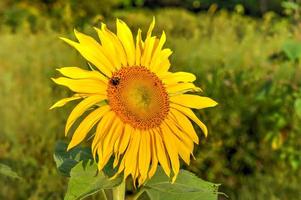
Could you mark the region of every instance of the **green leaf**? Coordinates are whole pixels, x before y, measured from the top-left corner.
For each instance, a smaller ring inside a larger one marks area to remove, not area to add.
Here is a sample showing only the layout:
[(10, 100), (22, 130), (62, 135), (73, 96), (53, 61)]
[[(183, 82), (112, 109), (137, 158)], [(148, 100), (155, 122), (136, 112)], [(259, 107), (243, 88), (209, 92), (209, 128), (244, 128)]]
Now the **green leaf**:
[(103, 173), (98, 171), (96, 163), (95, 164), (92, 160), (90, 163), (84, 164), (83, 162), (79, 162), (76, 166), (71, 169), (70, 176), (71, 176), (68, 185), (68, 189), (66, 194), (64, 200), (73, 200), (82, 199), (104, 189), (110, 189), (119, 185), (122, 181), (122, 177), (118, 177), (112, 180), (110, 180), (108, 176)]
[(301, 43), (296, 41), (290, 40), (289, 40), (285, 42), (282, 48), (284, 52), (290, 60), (294, 60), (299, 59), (301, 58)]
[(299, 9), (299, 5), (297, 3), (288, 1), (285, 1), (281, 3), (282, 7), (286, 9), (298, 10)]
[(143, 189), (147, 193), (151, 200), (181, 200), (185, 199), (190, 200), (217, 200), (218, 196), (218, 184), (211, 183), (203, 180), (199, 178), (192, 173), (185, 170), (181, 170), (177, 178), (175, 183), (172, 184), (161, 168), (159, 167), (156, 173), (152, 179), (146, 183)]
[(78, 163), (81, 161), (88, 162), (88, 161), (93, 159), (90, 148), (86, 147), (76, 147), (68, 151), (67, 152), (67, 148), (68, 144), (62, 141), (58, 141), (56, 144), (54, 155), (54, 159), (56, 163), (56, 165), (60, 173), (65, 176), (70, 176), (70, 172), (73, 167)]
[(22, 178), (18, 176), (16, 172), (15, 172), (8, 166), (0, 163), (0, 175), (4, 175), (8, 177), (19, 179), (20, 179)]
[(301, 99), (297, 99), (294, 104), (295, 111), (298, 117), (301, 118)]

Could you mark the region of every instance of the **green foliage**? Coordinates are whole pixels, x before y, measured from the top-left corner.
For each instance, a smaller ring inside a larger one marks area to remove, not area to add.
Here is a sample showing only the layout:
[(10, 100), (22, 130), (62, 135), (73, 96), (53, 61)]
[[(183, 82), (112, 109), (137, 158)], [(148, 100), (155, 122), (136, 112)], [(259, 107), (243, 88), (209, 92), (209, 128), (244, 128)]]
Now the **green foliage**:
[(62, 141), (58, 141), (55, 148), (54, 155), (54, 159), (56, 163), (56, 166), (58, 170), (62, 175), (66, 176), (70, 176), (70, 172), (72, 168), (80, 162), (85, 161), (83, 162), (88, 162), (88, 161), (93, 159), (90, 148), (88, 147), (76, 147), (67, 152), (67, 148), (68, 144)]
[(267, 11), (272, 11), (276, 12), (281, 13), (283, 5), (286, 8), (296, 7), (296, 3), (298, 6), (298, 3), (292, 2), (284, 2), (284, 4), (282, 0), (257, 0), (259, 1), (251, 0), (226, 0), (228, 1), (220, 0), (159, 0), (161, 1), (155, 0), (122, 0), (118, 3), (125, 7), (137, 7), (141, 6), (150, 7), (164, 7), (162, 6), (169, 7), (176, 6), (184, 8), (195, 11), (210, 8), (211, 5), (215, 5), (219, 8), (222, 9), (235, 10), (237, 5), (241, 5), (246, 11), (247, 9), (248, 14), (254, 15), (258, 15), (263, 14)]
[(286, 41), (283, 46), (282, 49), (287, 56), (290, 60), (294, 61), (301, 58), (301, 42), (289, 40), (290, 41)]
[(12, 181), (0, 178), (0, 199), (14, 200), (17, 199), (29, 199), (33, 200), (48, 199), (62, 199), (63, 191), (65, 191), (66, 185), (62, 179), (58, 179), (58, 174), (52, 157), (55, 142), (62, 136), (63, 130), (63, 124), (68, 108), (54, 112), (49, 111), (50, 106), (58, 99), (69, 94), (62, 90), (54, 89), (50, 77), (54, 77), (55, 68), (68, 62), (73, 63), (81, 63), (77, 55), (72, 51), (67, 54), (62, 54), (62, 52), (67, 52), (67, 47), (60, 42), (56, 33), (50, 32), (33, 35), (26, 33), (11, 34), (1, 33), (0, 64), (0, 93), (1, 97), (0, 104), (0, 162), (8, 165), (19, 173), (27, 184), (21, 184), (16, 181)]
[(82, 199), (86, 197), (90, 196), (102, 190), (103, 191), (106, 189), (111, 189), (117, 186), (121, 183), (122, 179), (122, 177), (111, 180), (109, 178), (104, 172), (98, 172), (98, 169), (96, 164), (92, 162), (87, 164), (83, 166), (83, 162), (79, 162), (75, 167), (71, 169), (70, 175), (71, 175), (68, 185), (68, 189), (65, 196), (64, 200), (71, 200)]
[(281, 3), (281, 4), (283, 8), (283, 13), (284, 13), (288, 16), (289, 16), (293, 19), (297, 21), (300, 19), (300, 13), (301, 11), (300, 6), (300, 2), (296, 1), (288, 0), (286, 0)]
[(179, 200), (188, 199), (195, 200), (199, 199), (206, 200), (217, 200), (218, 194), (218, 186), (219, 185), (204, 181), (193, 174), (185, 170), (181, 170), (174, 184), (172, 184), (169, 179), (165, 174), (161, 167), (159, 167), (156, 173), (152, 179), (147, 182), (145, 186), (140, 189), (144, 191), (149, 195), (151, 200)]
[(297, 116), (301, 118), (301, 99), (298, 99), (296, 100), (294, 105)]
[(1, 175), (13, 178), (20, 179), (20, 178), (16, 172), (15, 172), (8, 166), (0, 163), (0, 175)]
[(98, 172), (97, 164), (93, 160), (92, 154), (90, 148), (86, 147), (76, 147), (69, 151), (67, 151), (67, 143), (61, 141), (57, 142), (54, 154), (54, 158), (58, 169), (62, 175), (67, 176), (71, 176), (68, 184), (68, 188), (64, 199), (69, 200), (82, 199), (86, 197), (90, 196), (100, 191), (105, 194), (104, 189), (111, 189), (119, 185), (122, 181), (122, 177), (118, 177), (114, 180), (110, 180), (109, 177), (112, 173), (113, 169), (111, 161), (107, 166), (106, 165), (103, 172)]
[(297, 21), (300, 17), (300, 2), (296, 2), (289, 0), (285, 1), (279, 0), (261, 0), (257, 1), (251, 0), (231, 0), (227, 1), (219, 0), (137, 0), (91, 0), (87, 1), (75, 0), (2, 0), (0, 3), (0, 29), (5, 29), (8, 27), (10, 31), (16, 32), (19, 28), (20, 30), (27, 29), (36, 32), (40, 30), (56, 30), (60, 31), (77, 27), (83, 28), (87, 22), (94, 25), (98, 24), (105, 18), (110, 17), (116, 8), (124, 8), (128, 10), (139, 7), (150, 8), (159, 8), (163, 6), (168, 7), (182, 7), (193, 11), (208, 10), (210, 12), (214, 12), (218, 9), (225, 9), (234, 11), (241, 14), (246, 13), (252, 15), (264, 15), (266, 12), (271, 11), (280, 14), (284, 13)]
[(51, 1), (31, 0), (14, 0), (10, 1), (4, 1), (4, 3), (0, 4), (0, 21), (7, 26), (15, 33), (18, 29), (28, 29), (31, 31), (36, 32), (42, 30), (62, 30), (71, 29), (74, 27), (83, 27), (86, 22), (93, 24), (97, 23), (106, 16), (108, 16), (114, 7), (118, 5), (120, 0), (91, 0), (87, 1), (75, 0), (49, 0)]

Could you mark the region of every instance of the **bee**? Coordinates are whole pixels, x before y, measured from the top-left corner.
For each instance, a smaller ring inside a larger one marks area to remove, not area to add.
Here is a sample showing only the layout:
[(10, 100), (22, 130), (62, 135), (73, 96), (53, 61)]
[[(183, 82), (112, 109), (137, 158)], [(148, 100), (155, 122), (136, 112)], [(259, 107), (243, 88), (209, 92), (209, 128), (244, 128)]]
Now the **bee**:
[(115, 86), (119, 85), (120, 81), (120, 78), (118, 77), (112, 77), (110, 81), (111, 84)]

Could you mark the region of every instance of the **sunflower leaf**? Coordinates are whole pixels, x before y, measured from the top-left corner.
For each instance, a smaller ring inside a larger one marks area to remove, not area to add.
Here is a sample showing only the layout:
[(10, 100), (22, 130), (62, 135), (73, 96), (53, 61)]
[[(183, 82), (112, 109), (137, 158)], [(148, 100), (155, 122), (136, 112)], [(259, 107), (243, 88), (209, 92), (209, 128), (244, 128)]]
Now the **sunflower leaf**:
[(67, 192), (65, 196), (64, 200), (73, 200), (82, 199), (98, 192), (105, 189), (110, 189), (119, 185), (122, 181), (122, 177), (118, 177), (112, 180), (110, 180), (108, 176), (103, 172), (99, 172), (97, 166), (95, 162), (91, 161), (85, 164), (82, 160), (81, 162), (77, 163), (71, 170), (70, 175), (70, 180), (69, 180)]
[(2, 175), (13, 178), (20, 179), (22, 178), (8, 166), (0, 163), (0, 175)]
[(163, 169), (159, 167), (157, 171), (152, 179), (148, 181), (144, 187), (144, 189), (151, 200), (180, 200), (184, 199), (195, 200), (199, 199), (206, 200), (217, 200), (219, 192), (218, 191), (218, 184), (211, 183), (203, 180), (199, 178), (190, 172), (185, 170), (181, 170), (174, 184), (172, 184), (169, 179), (164, 173)]
[(90, 148), (86, 147), (76, 147), (67, 152), (67, 148), (68, 144), (62, 141), (58, 141), (55, 148), (54, 155), (54, 159), (58, 170), (62, 175), (67, 176), (68, 176), (69, 178), (71, 169), (78, 163), (83, 160), (86, 164), (88, 161), (93, 159)]

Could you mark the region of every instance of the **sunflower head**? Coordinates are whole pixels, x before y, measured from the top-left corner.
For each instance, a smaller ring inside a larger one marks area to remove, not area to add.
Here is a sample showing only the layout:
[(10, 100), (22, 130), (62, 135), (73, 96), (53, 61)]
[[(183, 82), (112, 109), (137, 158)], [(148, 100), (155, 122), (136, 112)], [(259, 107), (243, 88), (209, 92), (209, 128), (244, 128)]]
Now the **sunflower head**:
[(156, 20), (152, 20), (144, 41), (142, 37), (142, 31), (139, 29), (135, 38), (127, 25), (117, 18), (117, 34), (113, 33), (103, 23), (100, 29), (96, 28), (100, 42), (91, 37), (81, 33), (75, 30), (75, 35), (78, 41), (75, 42), (65, 38), (60, 38), (73, 47), (87, 60), (90, 65), (94, 66), (95, 70), (86, 70), (76, 67), (63, 67), (58, 70), (64, 77), (54, 78), (53, 82), (67, 87), (75, 93), (72, 97), (65, 98), (55, 103), (52, 107), (60, 107), (73, 100), (80, 100), (68, 117), (65, 130), (66, 136), (76, 120), (85, 113), (88, 113), (73, 133), (68, 149), (80, 144), (88, 135), (93, 135), (91, 146), (94, 158), (98, 164), (98, 169), (102, 170), (110, 158), (114, 156), (114, 165), (118, 170), (115, 176), (123, 172), (125, 180), (130, 174), (134, 181), (138, 180), (139, 186), (153, 176), (159, 163), (167, 175), (175, 180), (179, 171), (179, 158), (189, 165), (195, 142), (197, 145), (199, 140), (191, 121), (194, 121), (207, 136), (207, 128), (196, 116), (191, 109), (200, 109), (214, 106), (218, 104), (212, 99), (192, 93), (198, 92), (202, 90), (193, 84), (196, 78), (193, 74), (185, 72), (169, 72), (170, 65), (169, 58), (173, 51), (163, 47), (166, 40), (164, 31), (159, 39), (151, 34)]
[(109, 82), (108, 91), (107, 89), (108, 102), (112, 110), (126, 123), (131, 124), (134, 128), (147, 130), (159, 126), (166, 116), (167, 116), (169, 109), (168, 95), (162, 81), (151, 71), (144, 67), (132, 66), (134, 67), (126, 67), (116, 72), (114, 72), (112, 77)]

